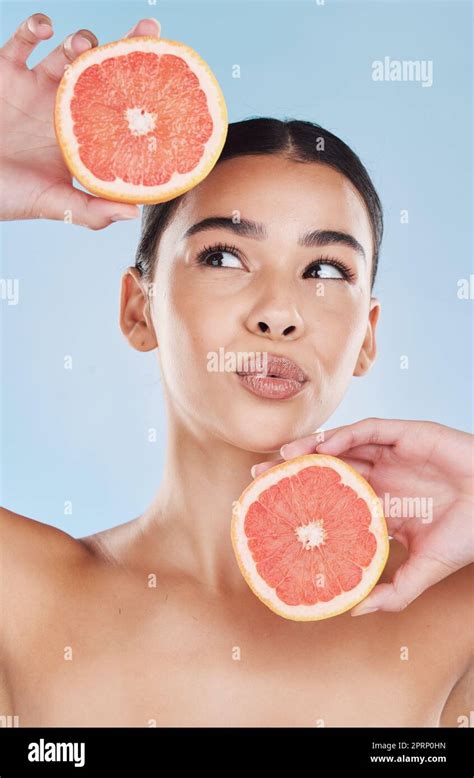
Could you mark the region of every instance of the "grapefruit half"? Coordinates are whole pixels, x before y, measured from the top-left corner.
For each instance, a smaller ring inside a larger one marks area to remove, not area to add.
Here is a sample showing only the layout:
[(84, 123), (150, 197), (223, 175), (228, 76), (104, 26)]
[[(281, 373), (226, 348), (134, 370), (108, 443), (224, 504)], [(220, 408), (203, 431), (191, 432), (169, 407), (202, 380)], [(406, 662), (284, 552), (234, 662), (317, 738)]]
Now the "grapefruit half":
[(66, 68), (57, 91), (54, 116), (55, 132), (66, 163), (72, 175), (89, 191), (106, 199), (135, 204), (152, 204), (171, 199), (189, 190), (206, 177), (216, 163), (226, 139), (228, 125), (226, 104), (218, 82), (206, 62), (192, 49), (184, 44), (154, 36), (141, 36), (123, 39), (85, 51)]
[(389, 538), (380, 500), (365, 479), (344, 461), (329, 455), (312, 454), (297, 457), (266, 470), (249, 485), (233, 505), (231, 528), (231, 540), (240, 570), (252, 590), (263, 603), (280, 616), (297, 621), (310, 621), (328, 618), (349, 610), (368, 595), (383, 572), (389, 554)]

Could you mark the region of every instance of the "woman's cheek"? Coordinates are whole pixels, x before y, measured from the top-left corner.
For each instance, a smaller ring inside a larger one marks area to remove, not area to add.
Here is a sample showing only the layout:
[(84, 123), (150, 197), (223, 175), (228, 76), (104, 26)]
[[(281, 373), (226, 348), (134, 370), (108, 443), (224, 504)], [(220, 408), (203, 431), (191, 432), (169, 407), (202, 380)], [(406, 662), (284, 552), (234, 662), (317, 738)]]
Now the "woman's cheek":
[(326, 316), (320, 317), (315, 334), (315, 348), (322, 366), (327, 376), (338, 376), (342, 378), (347, 374), (352, 374), (354, 360), (357, 358), (365, 333), (365, 326), (356, 312), (348, 306), (338, 310), (326, 311)]
[(235, 326), (232, 330), (232, 312), (210, 301), (201, 301), (196, 294), (188, 299), (176, 299), (176, 305), (170, 304), (166, 315), (162, 317), (166, 342), (172, 358), (176, 365), (180, 365), (178, 372), (189, 390), (205, 383), (208, 377), (209, 354), (214, 352), (218, 355), (221, 348), (227, 349), (227, 343), (236, 343)]

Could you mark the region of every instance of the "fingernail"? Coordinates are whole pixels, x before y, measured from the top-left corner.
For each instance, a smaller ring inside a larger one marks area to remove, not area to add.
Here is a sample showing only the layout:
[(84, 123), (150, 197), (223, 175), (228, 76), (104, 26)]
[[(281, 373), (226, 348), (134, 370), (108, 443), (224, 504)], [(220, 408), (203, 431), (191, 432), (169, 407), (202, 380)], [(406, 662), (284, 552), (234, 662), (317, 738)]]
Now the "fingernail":
[(251, 470), (251, 474), (252, 478), (255, 478), (255, 473), (257, 465), (253, 465), (255, 466), (252, 466)]
[[(64, 47), (70, 55), (75, 56), (93, 47), (98, 45), (98, 39), (90, 31), (81, 29), (69, 35), (64, 42)], [(74, 51), (72, 47), (72, 41), (74, 37)]]
[(111, 221), (116, 221), (136, 218), (140, 215), (139, 211), (134, 213), (118, 213), (114, 214), (109, 217)]
[(90, 30), (86, 29), (79, 29), (76, 34), (82, 39), (86, 40), (93, 46), (98, 46), (98, 40), (96, 36)]
[(363, 615), (379, 610), (378, 606), (374, 606), (376, 607), (371, 607), (363, 608), (361, 609), (356, 612), (351, 612), (352, 617), (353, 616), (358, 616)]
[(143, 19), (142, 19), (129, 30), (126, 34), (128, 36), (132, 35), (137, 29), (141, 22), (145, 21), (152, 22), (156, 27), (160, 27), (160, 24), (158, 20), (154, 18), (145, 18)]
[(330, 438), (329, 440), (325, 440), (321, 441), (316, 444), (315, 449), (316, 451), (322, 449), (327, 450), (328, 446), (330, 449), (331, 447), (332, 440)]
[(284, 444), (280, 449), (280, 455), (284, 458), (289, 459), (298, 456), (298, 446), (292, 443)]
[[(64, 42), (63, 47), (70, 58), (72, 58), (85, 51), (92, 48), (92, 43), (90, 39), (84, 35), (76, 33), (71, 34), (66, 38)], [(74, 50), (72, 46), (72, 41), (75, 36), (74, 45)]]
[(92, 48), (92, 43), (89, 38), (88, 38), (83, 35), (78, 35), (75, 40), (75, 46), (76, 50), (80, 53), (89, 49)]
[(68, 35), (64, 41), (63, 46), (66, 51), (71, 52), (71, 46), (72, 38), (75, 33), (71, 33), (73, 34)]
[(52, 25), (48, 17), (47, 19), (43, 19), (39, 20), (39, 19), (28, 18), (27, 23), (28, 28), (33, 34), (37, 34), (37, 33), (41, 28), (48, 29), (52, 30)]

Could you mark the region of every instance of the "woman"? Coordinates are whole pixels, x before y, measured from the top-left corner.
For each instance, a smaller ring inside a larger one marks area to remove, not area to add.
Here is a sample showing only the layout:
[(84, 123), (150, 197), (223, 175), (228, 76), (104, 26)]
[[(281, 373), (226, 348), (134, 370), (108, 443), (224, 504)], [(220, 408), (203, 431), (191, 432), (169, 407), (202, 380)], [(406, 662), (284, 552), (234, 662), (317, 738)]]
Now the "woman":
[[(254, 596), (238, 570), (229, 535), (231, 505), (250, 480), (250, 468), (265, 459), (274, 461), (283, 443), (307, 436), (326, 422), (344, 396), (352, 377), (366, 374), (375, 358), (380, 303), (372, 294), (382, 230), (382, 213), (374, 187), (358, 158), (334, 135), (311, 123), (258, 120), (234, 124), (218, 164), (201, 184), (172, 203), (146, 208), (136, 265), (122, 277), (120, 325), (131, 346), (141, 351), (157, 349), (168, 421), (165, 473), (153, 503), (137, 519), (80, 540), (50, 526), (2, 509), (2, 686), (0, 712), (19, 717), (19, 726), (416, 726), (458, 726), (469, 709), (466, 694), (471, 636), (465, 626), (470, 616), (470, 568), (459, 563), (406, 607), (354, 620), (349, 613), (318, 622), (297, 623), (277, 617)], [(44, 15), (36, 14), (22, 24), (0, 53), (3, 60), (5, 109), (2, 186), (10, 194), (2, 218), (61, 218), (67, 208), (75, 221), (97, 230), (135, 209), (74, 190), (55, 141), (51, 121), (55, 90), (65, 64), (81, 50), (77, 35), (29, 71), (25, 59), (39, 41), (53, 34), (38, 25)], [(270, 399), (250, 393), (235, 373), (208, 371), (208, 354), (223, 348), (229, 353), (264, 352), (296, 363), (306, 378), (288, 398)], [(389, 584), (408, 557), (402, 533), (395, 539), (380, 583)], [(426, 422), (447, 437), (450, 449), (466, 451), (468, 435)], [(453, 482), (464, 499), (466, 476), (445, 474), (445, 495)], [(441, 477), (428, 456), (417, 464), (433, 481)], [(128, 34), (149, 34), (152, 22), (144, 20)], [(367, 450), (347, 458), (362, 468), (367, 461)], [(15, 140), (13, 130), (21, 114), (23, 133)], [(95, 46), (95, 35), (82, 30)], [(39, 157), (32, 146), (44, 146)]]

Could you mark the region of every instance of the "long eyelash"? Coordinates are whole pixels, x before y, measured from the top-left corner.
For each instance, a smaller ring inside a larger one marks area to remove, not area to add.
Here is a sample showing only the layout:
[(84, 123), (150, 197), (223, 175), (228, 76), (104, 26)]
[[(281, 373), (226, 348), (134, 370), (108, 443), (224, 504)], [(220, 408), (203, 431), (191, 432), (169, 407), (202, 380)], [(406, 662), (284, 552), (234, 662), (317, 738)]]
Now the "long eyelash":
[(321, 264), (321, 263), (330, 264), (338, 268), (345, 276), (347, 280), (352, 281), (357, 277), (353, 270), (341, 261), (329, 256), (325, 256), (312, 261), (307, 267), (304, 272), (305, 273), (313, 267), (313, 266)]
[(235, 246), (231, 244), (223, 243), (219, 243), (215, 244), (206, 246), (201, 250), (196, 259), (196, 264), (203, 264), (208, 255), (213, 253), (222, 252), (228, 252), (233, 253), (240, 259), (242, 259), (239, 249)]
[[(197, 256), (196, 261), (197, 264), (203, 264), (208, 255), (219, 252), (229, 252), (234, 254), (240, 259), (242, 259), (239, 249), (235, 245), (226, 243), (219, 242), (219, 243), (204, 246)], [(306, 268), (304, 274), (314, 266), (323, 263), (327, 263), (337, 267), (343, 273), (347, 280), (352, 281), (357, 277), (351, 268), (341, 261), (329, 256), (324, 256), (312, 261)]]

